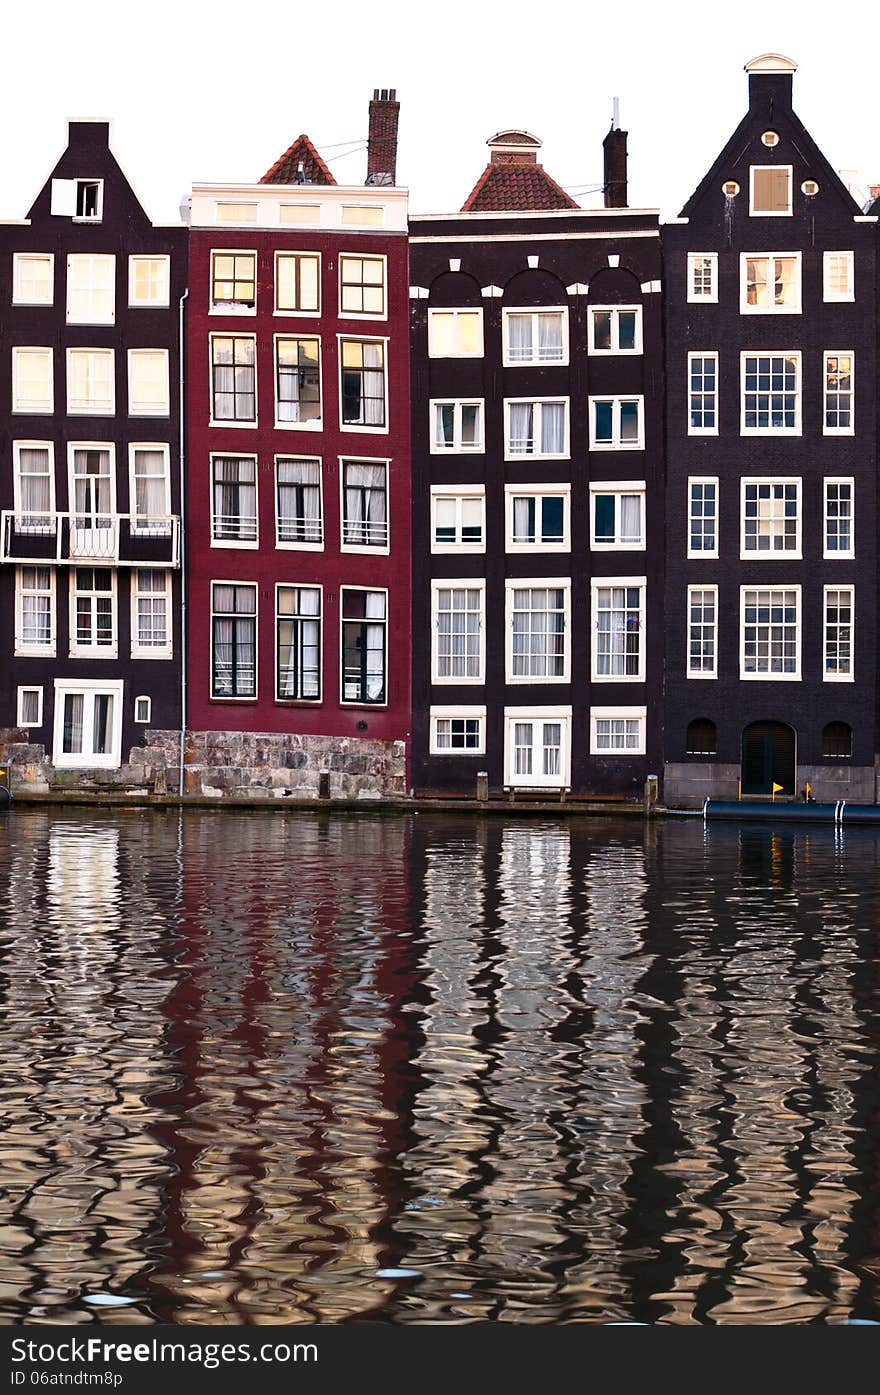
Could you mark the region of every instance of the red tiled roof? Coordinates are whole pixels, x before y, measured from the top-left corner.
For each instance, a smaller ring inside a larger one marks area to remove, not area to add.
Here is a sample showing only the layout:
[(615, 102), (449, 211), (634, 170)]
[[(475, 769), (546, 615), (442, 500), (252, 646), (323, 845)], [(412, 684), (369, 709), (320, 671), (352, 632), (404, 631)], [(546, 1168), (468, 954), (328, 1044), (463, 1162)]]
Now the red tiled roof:
[(313, 184), (334, 185), (336, 181), (312, 143), (306, 135), (302, 134), (296, 140), (264, 175), (259, 182), (263, 184), (296, 184), (299, 178), (299, 165), (302, 161), (305, 181)]
[(578, 209), (579, 205), (565, 192), (538, 163), (515, 163), (505, 164), (490, 162), (462, 207), (461, 212), (522, 211), (535, 211), (569, 209)]

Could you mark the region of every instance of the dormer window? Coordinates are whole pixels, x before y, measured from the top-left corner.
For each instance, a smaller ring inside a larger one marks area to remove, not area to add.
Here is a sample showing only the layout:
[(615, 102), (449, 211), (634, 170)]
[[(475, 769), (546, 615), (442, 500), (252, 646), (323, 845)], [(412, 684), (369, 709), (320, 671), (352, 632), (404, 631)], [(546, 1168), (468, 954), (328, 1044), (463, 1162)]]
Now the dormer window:
[(767, 130), (763, 133), (761, 139), (763, 144), (768, 147), (775, 147), (779, 141), (779, 135), (774, 131)]
[(752, 166), (750, 172), (751, 191), (750, 212), (752, 216), (790, 216), (792, 212), (792, 168), (789, 164), (782, 166)]
[(103, 210), (103, 180), (89, 179), (52, 179), (50, 212), (54, 216), (70, 217), (77, 221), (101, 222)]
[(93, 220), (100, 220), (101, 214), (101, 206), (102, 182), (91, 180), (76, 180), (76, 217)]

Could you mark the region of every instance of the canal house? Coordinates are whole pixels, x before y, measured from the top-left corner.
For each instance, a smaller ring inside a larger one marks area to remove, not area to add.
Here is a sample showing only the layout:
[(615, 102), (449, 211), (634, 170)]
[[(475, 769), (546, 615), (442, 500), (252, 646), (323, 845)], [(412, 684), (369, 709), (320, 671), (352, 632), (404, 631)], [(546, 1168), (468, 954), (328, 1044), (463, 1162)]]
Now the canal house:
[(663, 230), (667, 361), (666, 747), (665, 797), (668, 804), (699, 805), (706, 797), (799, 796), (809, 789), (815, 799), (875, 801), (877, 566), (876, 531), (876, 216), (865, 216), (792, 109), (793, 61), (767, 53), (747, 64), (749, 110), (684, 208)]

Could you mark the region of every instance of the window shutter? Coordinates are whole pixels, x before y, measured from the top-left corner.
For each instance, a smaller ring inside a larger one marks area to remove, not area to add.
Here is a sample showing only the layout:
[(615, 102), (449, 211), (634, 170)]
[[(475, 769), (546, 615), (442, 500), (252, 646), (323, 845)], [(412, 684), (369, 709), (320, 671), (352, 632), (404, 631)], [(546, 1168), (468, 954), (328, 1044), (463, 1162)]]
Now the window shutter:
[(74, 216), (76, 212), (77, 183), (75, 180), (53, 179), (51, 193), (51, 214), (55, 216)]

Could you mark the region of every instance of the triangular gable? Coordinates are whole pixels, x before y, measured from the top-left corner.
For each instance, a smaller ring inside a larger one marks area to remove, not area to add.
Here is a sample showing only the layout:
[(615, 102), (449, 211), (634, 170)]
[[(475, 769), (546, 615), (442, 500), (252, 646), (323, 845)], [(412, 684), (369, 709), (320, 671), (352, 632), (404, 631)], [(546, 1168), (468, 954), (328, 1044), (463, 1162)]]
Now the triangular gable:
[[(307, 135), (301, 134), (260, 180), (259, 184), (295, 184), (303, 182), (311, 184), (328, 185), (335, 185), (336, 181)], [(300, 163), (304, 167), (300, 174)]]
[(461, 212), (548, 211), (580, 208), (577, 204), (539, 164), (501, 164), (489, 162), (462, 207)]

